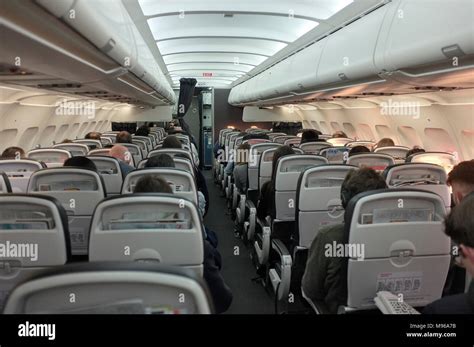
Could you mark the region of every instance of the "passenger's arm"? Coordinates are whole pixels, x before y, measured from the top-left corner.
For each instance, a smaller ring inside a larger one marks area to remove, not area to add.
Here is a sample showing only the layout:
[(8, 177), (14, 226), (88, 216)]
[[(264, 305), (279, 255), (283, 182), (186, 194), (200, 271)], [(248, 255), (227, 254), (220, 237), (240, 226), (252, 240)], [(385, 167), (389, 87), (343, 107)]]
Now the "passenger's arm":
[(324, 234), (319, 233), (313, 241), (308, 252), (308, 257), (304, 274), (302, 280), (302, 285), (305, 295), (314, 300), (324, 300), (326, 295), (325, 286), (326, 279), (329, 262), (329, 258), (325, 256), (325, 246), (326, 242)]

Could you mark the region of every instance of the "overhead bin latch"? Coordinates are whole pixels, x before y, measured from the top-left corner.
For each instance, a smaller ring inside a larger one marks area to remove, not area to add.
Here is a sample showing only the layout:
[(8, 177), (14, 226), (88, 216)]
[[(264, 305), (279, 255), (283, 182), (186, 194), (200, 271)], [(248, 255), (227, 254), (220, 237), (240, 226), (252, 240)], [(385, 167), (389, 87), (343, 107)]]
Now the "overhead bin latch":
[(465, 55), (465, 54), (458, 44), (453, 44), (455, 45), (452, 45), (441, 48), (442, 53), (448, 58), (451, 59), (455, 57), (459, 57), (458, 58)]

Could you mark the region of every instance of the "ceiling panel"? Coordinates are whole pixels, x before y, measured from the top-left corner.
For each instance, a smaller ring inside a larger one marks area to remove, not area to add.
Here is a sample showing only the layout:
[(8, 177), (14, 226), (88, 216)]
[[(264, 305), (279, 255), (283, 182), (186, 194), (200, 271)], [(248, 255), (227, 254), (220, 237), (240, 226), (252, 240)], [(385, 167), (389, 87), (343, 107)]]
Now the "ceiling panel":
[(281, 13), (279, 14), (309, 17), (313, 18), (326, 19), (333, 15), (354, 1), (350, 0), (257, 0), (199, 0), (182, 0), (178, 1), (154, 0), (138, 0), (145, 16), (162, 15), (172, 13), (179, 13), (186, 15), (185, 13), (212, 11), (227, 13), (246, 12), (256, 12), (264, 14)]
[(166, 64), (173, 64), (187, 62), (223, 62), (239, 64), (246, 64), (256, 66), (260, 64), (268, 58), (260, 55), (246, 54), (241, 54), (233, 52), (225, 53), (199, 53), (184, 53), (167, 55), (163, 57)]

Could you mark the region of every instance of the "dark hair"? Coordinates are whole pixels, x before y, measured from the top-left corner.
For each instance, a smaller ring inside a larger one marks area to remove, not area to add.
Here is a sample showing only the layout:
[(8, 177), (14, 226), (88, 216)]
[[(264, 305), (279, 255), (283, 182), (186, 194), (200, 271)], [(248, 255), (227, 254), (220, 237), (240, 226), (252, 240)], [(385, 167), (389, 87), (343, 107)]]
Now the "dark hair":
[(350, 157), (356, 154), (363, 153), (370, 153), (370, 149), (365, 146), (360, 145), (358, 146), (354, 146), (354, 147), (350, 149), (349, 153), (349, 157)]
[(60, 143), (64, 143), (62, 144), (67, 143), (73, 143), (73, 140), (69, 139), (65, 138), (67, 139), (65, 139)]
[(25, 151), (20, 147), (12, 146), (14, 147), (9, 147), (4, 150), (1, 156), (4, 159), (16, 159), (18, 153), (20, 157), (24, 157), (25, 155)]
[(464, 161), (458, 164), (452, 169), (448, 175), (447, 183), (451, 186), (453, 182), (458, 182), (474, 186), (474, 159), (469, 161)]
[(377, 142), (376, 147), (377, 148), (385, 147), (389, 146), (393, 146), (395, 145), (394, 141), (390, 138), (383, 138)]
[(145, 125), (143, 125), (138, 128), (135, 133), (136, 136), (143, 136), (147, 137), (149, 135), (150, 131), (149, 127)]
[(445, 233), (458, 245), (462, 244), (469, 247), (474, 248), (474, 194), (471, 193), (462, 200), (460, 204), (453, 208), (445, 220)]
[(416, 153), (424, 153), (425, 151), (424, 149), (417, 147), (415, 147), (411, 149), (406, 153), (406, 158), (407, 158)]
[(166, 154), (159, 154), (148, 159), (145, 165), (146, 168), (157, 167), (169, 167), (173, 168), (175, 167), (175, 163), (173, 159), (170, 155)]
[(85, 135), (85, 139), (101, 140), (101, 133), (97, 132), (90, 132)]
[(368, 168), (362, 168), (358, 170), (353, 170), (349, 171), (344, 180), (341, 186), (341, 199), (342, 205), (345, 209), (349, 201), (356, 195), (360, 193), (372, 190), (383, 189), (387, 188), (386, 183), (382, 176), (372, 169)]
[(303, 130), (301, 138), (301, 144), (308, 142), (314, 142), (319, 140), (319, 135), (317, 131), (318, 130), (310, 129), (305, 129), (307, 130)]
[(337, 131), (331, 136), (334, 138), (347, 138), (347, 136), (345, 132), (341, 131)]
[(278, 159), (284, 156), (288, 155), (295, 154), (294, 150), (289, 146), (283, 146), (279, 147), (275, 150), (272, 161), (272, 175), (276, 175), (276, 171), (277, 167)]
[(134, 188), (134, 193), (173, 193), (172, 189), (166, 180), (157, 175), (145, 175), (138, 180)]
[(164, 139), (162, 146), (162, 148), (171, 148), (182, 149), (182, 145), (178, 138), (176, 136), (170, 135)]
[(116, 135), (116, 143), (132, 143), (132, 137), (130, 133), (126, 131), (122, 131)]
[(83, 156), (76, 156), (71, 158), (70, 158), (65, 161), (63, 166), (66, 167), (77, 167), (94, 170), (97, 170), (97, 168), (93, 161)]

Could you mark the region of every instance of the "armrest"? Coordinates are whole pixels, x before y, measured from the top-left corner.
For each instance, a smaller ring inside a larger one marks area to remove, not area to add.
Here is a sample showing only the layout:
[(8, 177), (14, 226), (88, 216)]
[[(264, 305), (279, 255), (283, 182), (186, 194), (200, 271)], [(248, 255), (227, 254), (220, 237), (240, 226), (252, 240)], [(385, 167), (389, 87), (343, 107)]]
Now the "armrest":
[(254, 204), (251, 200), (246, 200), (246, 206), (249, 210), (249, 215), (247, 233), (247, 240), (253, 240), (257, 221), (257, 210)]
[(273, 239), (272, 242), (272, 248), (278, 255), (280, 259), (279, 263), (281, 270), (279, 275), (275, 269), (270, 269), (269, 275), (276, 295), (279, 300), (287, 300), (289, 295), (290, 288), (291, 282), (291, 275), (292, 259), (290, 254), (287, 248), (283, 242), (279, 240)]

